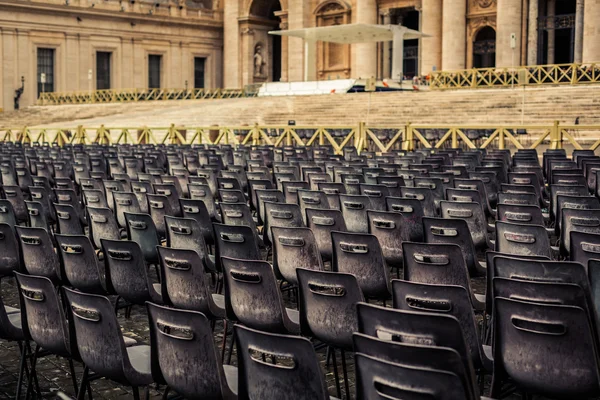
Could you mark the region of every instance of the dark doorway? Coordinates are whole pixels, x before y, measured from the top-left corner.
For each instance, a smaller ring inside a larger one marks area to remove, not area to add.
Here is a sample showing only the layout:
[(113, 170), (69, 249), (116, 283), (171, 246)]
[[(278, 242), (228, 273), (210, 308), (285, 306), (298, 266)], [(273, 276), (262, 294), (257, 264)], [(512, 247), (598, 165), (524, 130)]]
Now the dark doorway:
[[(270, 35), (272, 40), (271, 45), (272, 52), (271, 73), (273, 82), (277, 82), (281, 80), (282, 68), (281, 60), (282, 52), (282, 40), (281, 36), (275, 35)], [(279, 26), (280, 18), (275, 15), (276, 12), (281, 11), (281, 6), (279, 0), (274, 0), (269, 11), (269, 19), (273, 20), (277, 24), (274, 30), (279, 30)]]
[[(405, 76), (410, 79), (419, 74), (419, 39), (404, 40), (404, 52), (403, 71)], [(420, 16), (419, 11), (412, 10), (405, 13), (402, 19), (402, 25), (410, 29), (416, 30), (418, 31), (420, 27), (419, 24)]]
[(161, 87), (161, 73), (162, 55), (148, 55), (148, 89), (157, 89)]
[(496, 60), (496, 31), (490, 26), (482, 28), (477, 34), (473, 46), (473, 68), (491, 68), (495, 67)]
[[(38, 93), (38, 99), (42, 92), (54, 92), (55, 88), (54, 81), (55, 57), (55, 49), (43, 48), (37, 48), (37, 71)], [(45, 83), (42, 83), (42, 75), (44, 73)]]
[[(539, 17), (538, 54), (538, 64), (544, 64), (552, 63), (555, 64), (568, 64), (574, 61), (575, 20), (576, 6), (576, 2), (572, 0), (556, 0), (555, 9), (551, 10), (546, 5), (545, 14)], [(554, 49), (549, 49), (552, 35), (554, 38)], [(551, 51), (554, 61), (548, 56)]]
[(205, 88), (205, 70), (206, 58), (200, 57), (194, 57), (194, 89), (201, 89)]
[(111, 60), (112, 52), (96, 52), (96, 90), (106, 90), (111, 88)]

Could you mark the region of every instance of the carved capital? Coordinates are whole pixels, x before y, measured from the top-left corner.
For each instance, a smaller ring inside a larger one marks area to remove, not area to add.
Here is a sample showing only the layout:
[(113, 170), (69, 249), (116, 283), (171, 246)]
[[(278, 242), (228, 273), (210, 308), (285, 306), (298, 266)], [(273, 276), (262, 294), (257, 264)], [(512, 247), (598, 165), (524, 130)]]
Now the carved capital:
[(244, 35), (253, 36), (255, 32), (254, 29), (250, 28), (244, 28), (241, 30), (241, 34)]

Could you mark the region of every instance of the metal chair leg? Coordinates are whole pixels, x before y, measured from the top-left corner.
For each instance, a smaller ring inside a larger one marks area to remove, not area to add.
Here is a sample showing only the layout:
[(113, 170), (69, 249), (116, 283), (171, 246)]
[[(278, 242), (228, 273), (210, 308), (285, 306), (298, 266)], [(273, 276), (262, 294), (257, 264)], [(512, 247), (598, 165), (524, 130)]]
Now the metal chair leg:
[(349, 384), (347, 369), (346, 363), (345, 352), (344, 350), (341, 350), (342, 366), (342, 370), (344, 377), (344, 382), (346, 395), (346, 399), (350, 399), (350, 395)]
[(86, 386), (89, 387), (88, 379), (89, 373), (89, 368), (86, 366), (84, 370), (81, 382), (77, 396), (77, 400), (83, 400), (85, 396)]
[(134, 400), (140, 400), (139, 390), (138, 387), (132, 386), (133, 396)]
[(335, 352), (335, 348), (334, 348), (330, 346), (333, 364), (334, 374), (334, 376), (336, 388), (337, 397), (341, 399), (341, 389), (339, 380), (339, 376), (338, 372), (337, 363)]
[(221, 360), (224, 364), (226, 347), (227, 337), (227, 331), (228, 323), (227, 319), (224, 319), (223, 322), (224, 322), (223, 335), (223, 340), (221, 348)]
[(19, 347), (21, 351), (21, 357), (19, 363), (19, 371), (17, 387), (16, 400), (20, 399), (21, 395), (21, 388), (23, 380), (23, 377), (25, 373), (26, 355), (26, 348), (22, 342), (17, 342)]
[[(34, 351), (31, 363), (31, 374), (30, 376), (32, 377), (36, 375), (36, 371), (35, 371), (39, 350), (40, 349), (39, 345), (36, 345), (35, 351)], [(28, 385), (26, 390), (25, 399), (29, 399), (30, 393), (30, 392), (33, 388), (33, 379), (29, 379)], [(41, 394), (38, 389), (38, 394), (41, 398)]]
[(78, 385), (74, 367), (73, 361), (72, 359), (68, 359), (69, 366), (72, 379), (72, 382), (74, 386), (74, 393), (77, 394), (79, 386), (78, 388)]
[(231, 342), (229, 347), (229, 351), (227, 363), (229, 365), (231, 365), (231, 361), (234, 347), (235, 337), (235, 330), (233, 330), (232, 333)]

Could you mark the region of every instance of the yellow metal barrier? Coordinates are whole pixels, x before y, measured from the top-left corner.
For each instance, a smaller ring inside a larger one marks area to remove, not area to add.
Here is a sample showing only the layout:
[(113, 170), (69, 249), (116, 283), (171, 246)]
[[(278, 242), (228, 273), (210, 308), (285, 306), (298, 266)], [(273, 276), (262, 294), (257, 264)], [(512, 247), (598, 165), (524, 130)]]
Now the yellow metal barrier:
[(600, 83), (600, 63), (589, 63), (587, 64), (568, 64), (548, 65), (526, 66), (510, 68), (491, 68), (450, 71), (431, 72), (430, 89), (462, 89), (544, 85), (570, 85)]
[(266, 145), (278, 147), (293, 146), (331, 146), (336, 154), (343, 154), (345, 147), (356, 147), (360, 153), (367, 151), (380, 154), (428, 149), (461, 148), (467, 149), (490, 148), (534, 149), (543, 146), (554, 149), (568, 147), (575, 149), (588, 148), (594, 150), (600, 146), (600, 126), (562, 125), (557, 122), (551, 125), (498, 126), (494, 125), (470, 125), (452, 126), (407, 124), (400, 126), (382, 126), (368, 125), (362, 122), (357, 125), (337, 126), (271, 126), (183, 127), (174, 125), (159, 127), (95, 127), (53, 128), (35, 128), (27, 127), (0, 129), (0, 140), (6, 142), (63, 144), (197, 144)]
[(256, 97), (256, 91), (245, 89), (224, 89), (219, 88), (215, 89), (116, 89), (92, 91), (68, 92), (49, 92), (41, 93), (37, 105), (87, 104), (94, 103), (107, 103), (130, 102), (167, 100), (190, 100), (213, 99), (226, 99), (246, 97)]

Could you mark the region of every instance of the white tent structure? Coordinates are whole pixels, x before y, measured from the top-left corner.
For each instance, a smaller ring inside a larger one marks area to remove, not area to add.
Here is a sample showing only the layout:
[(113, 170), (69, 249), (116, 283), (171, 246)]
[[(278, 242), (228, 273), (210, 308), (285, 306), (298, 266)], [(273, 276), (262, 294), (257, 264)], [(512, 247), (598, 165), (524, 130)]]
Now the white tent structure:
[(304, 81), (317, 81), (316, 63), (317, 57), (317, 41), (330, 42), (344, 44), (393, 41), (392, 76), (394, 81), (402, 81), (403, 59), (403, 44), (404, 40), (415, 39), (429, 36), (418, 31), (406, 28), (400, 25), (349, 24), (343, 25), (297, 29), (293, 30), (272, 31), (268, 34), (301, 38), (305, 40), (305, 72)]

